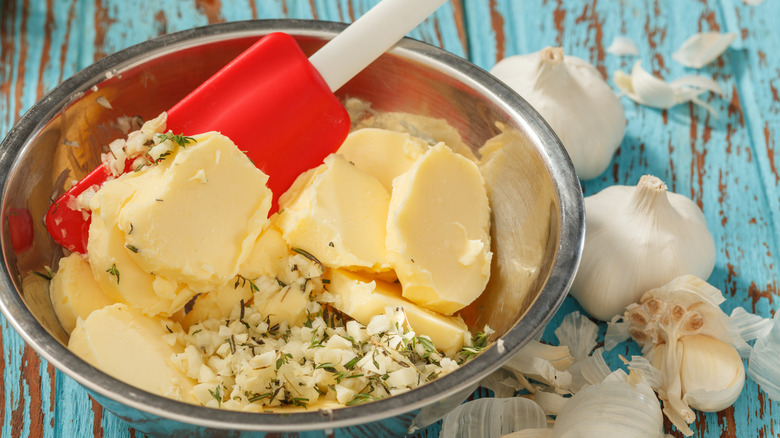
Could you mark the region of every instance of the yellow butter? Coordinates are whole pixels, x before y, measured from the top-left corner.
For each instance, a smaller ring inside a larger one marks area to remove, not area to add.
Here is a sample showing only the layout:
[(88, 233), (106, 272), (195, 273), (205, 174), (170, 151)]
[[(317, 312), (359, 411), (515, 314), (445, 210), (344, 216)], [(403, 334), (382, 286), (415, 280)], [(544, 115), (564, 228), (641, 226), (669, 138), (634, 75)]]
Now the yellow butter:
[(50, 283), (50, 297), (56, 315), (64, 329), (69, 333), (74, 330), (78, 318), (86, 319), (94, 311), (115, 303), (102, 290), (94, 279), (90, 265), (85, 257), (77, 253), (73, 253), (60, 259), (58, 269)]
[[(89, 234), (87, 249), (90, 264), (94, 278), (106, 295), (114, 301), (126, 304), (150, 316), (161, 314), (167, 316), (176, 312), (197, 293), (175, 282), (157, 280), (156, 276), (144, 271), (131, 257), (132, 251), (126, 247), (125, 234), (119, 227), (116, 217), (112, 212), (116, 212), (135, 191), (136, 184), (142, 180), (132, 174), (127, 174), (119, 178), (105, 183), (92, 200), (93, 211)], [(157, 172), (154, 168), (149, 172)]]
[(184, 350), (177, 344), (171, 345), (164, 340), (168, 332), (166, 326), (174, 331), (174, 324), (161, 318), (152, 318), (132, 310), (124, 304), (115, 304), (92, 312), (86, 320), (79, 320), (70, 338), (68, 346), (73, 352), (102, 371), (116, 378), (146, 391), (185, 402), (196, 403), (191, 393), (195, 382), (182, 373), (171, 363), (170, 357)]
[(429, 149), (408, 171), (395, 179), (388, 215), (386, 245), (388, 257), (403, 287), (403, 296), (424, 307), (445, 314), (452, 314), (474, 301), (483, 291), (489, 278), (491, 257), (490, 244), (490, 210), (483, 177), (474, 162), (439, 144)]
[(162, 173), (142, 184), (119, 210), (118, 222), (125, 235), (126, 244), (137, 250), (130, 255), (145, 271), (168, 278), (174, 278), (199, 291), (208, 290), (229, 280), (238, 272), (239, 266), (248, 255), (266, 223), (271, 200), (271, 192), (265, 185), (267, 178), (226, 136), (212, 132), (194, 137), (196, 142), (180, 148), (173, 158), (169, 157), (158, 166)]
[(289, 255), (290, 251), (279, 230), (273, 227), (269, 227), (260, 234), (248, 256), (239, 269), (239, 274), (246, 278), (253, 279), (263, 275), (272, 277), (286, 268), (285, 258)]
[(331, 282), (325, 286), (335, 297), (334, 306), (362, 324), (367, 325), (374, 316), (383, 314), (386, 307), (403, 307), (410, 327), (418, 335), (426, 335), (430, 337), (437, 349), (441, 350), (448, 355), (455, 354), (464, 344), (465, 340), (470, 338), (470, 333), (464, 321), (458, 316), (445, 316), (421, 307), (401, 297), (401, 286), (396, 283), (389, 283), (379, 280), (373, 280), (366, 276), (343, 270), (335, 269), (329, 271), (328, 276)]
[(295, 195), (285, 203), (280, 203), (280, 212), (275, 221), (289, 247), (304, 249), (328, 266), (362, 268), (379, 271), (389, 269), (385, 247), (386, 220), (390, 195), (376, 178), (358, 169), (339, 155), (329, 155), (321, 166), (301, 177), (306, 181), (305, 187), (295, 186)]
[(364, 128), (351, 132), (337, 152), (350, 162), (354, 163), (357, 168), (373, 176), (379, 180), (388, 192), (392, 192), (392, 180), (399, 175), (407, 171), (414, 163), (416, 159), (423, 155), (427, 148), (426, 144), (421, 140), (406, 133), (374, 128)]

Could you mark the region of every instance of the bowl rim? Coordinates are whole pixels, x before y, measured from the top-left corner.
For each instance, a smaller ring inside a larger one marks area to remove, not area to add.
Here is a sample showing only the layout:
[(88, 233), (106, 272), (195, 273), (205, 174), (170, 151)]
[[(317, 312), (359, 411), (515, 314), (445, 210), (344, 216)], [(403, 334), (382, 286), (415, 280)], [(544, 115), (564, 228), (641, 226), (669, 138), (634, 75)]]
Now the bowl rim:
[[(543, 288), (522, 319), (506, 332), (499, 347), (495, 344), (461, 367), (456, 373), (448, 374), (412, 391), (369, 403), (337, 409), (262, 415), (209, 408), (176, 401), (144, 391), (105, 374), (72, 353), (42, 326), (24, 303), (11, 278), (6, 259), (0, 277), (0, 308), (10, 324), (38, 354), (90, 392), (147, 414), (206, 428), (274, 432), (289, 431), (292, 423), (299, 431), (337, 428), (378, 421), (413, 411), (469, 388), (474, 389), (482, 377), (496, 370), (547, 324), (567, 296), (579, 263), (584, 243), (584, 206), (580, 183), (570, 159), (554, 132), (532, 107), (512, 90), (487, 72), (464, 59), (437, 47), (406, 37), (390, 51), (405, 58), (432, 60), (459, 79), (469, 77), (469, 84), (501, 98), (502, 110), (524, 127), (526, 132), (542, 147), (539, 151), (552, 176), (560, 211), (560, 232), (558, 253)], [(53, 116), (65, 106), (71, 97), (104, 79), (106, 72), (126, 69), (151, 58), (188, 47), (222, 40), (263, 35), (275, 31), (315, 37), (328, 37), (342, 30), (347, 24), (320, 20), (273, 19), (238, 21), (205, 26), (163, 35), (118, 51), (81, 70), (54, 88), (28, 110), (11, 129), (0, 145), (0, 173), (7, 176), (0, 181), (2, 196), (2, 212), (6, 211), (8, 176), (21, 152)], [(3, 236), (2, 247), (10, 245)]]

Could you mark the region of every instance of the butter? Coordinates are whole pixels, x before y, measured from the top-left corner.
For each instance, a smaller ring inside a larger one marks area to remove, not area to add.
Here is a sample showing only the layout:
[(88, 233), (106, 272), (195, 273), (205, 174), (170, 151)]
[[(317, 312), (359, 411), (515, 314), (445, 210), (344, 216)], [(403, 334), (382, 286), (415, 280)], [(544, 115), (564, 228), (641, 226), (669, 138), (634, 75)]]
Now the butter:
[(372, 279), (359, 274), (339, 269), (329, 270), (330, 283), (326, 285), (327, 290), (335, 296), (334, 307), (367, 326), (373, 317), (384, 313), (386, 307), (400, 307), (404, 308), (407, 320), (412, 330), (418, 335), (426, 335), (430, 337), (437, 349), (441, 350), (447, 355), (452, 355), (458, 352), (464, 344), (465, 340), (471, 337), (468, 328), (460, 316), (445, 316), (426, 309), (402, 298), (400, 285)]
[(423, 141), (406, 133), (374, 128), (363, 128), (350, 133), (337, 152), (359, 169), (373, 176), (379, 180), (388, 192), (392, 192), (392, 182), (394, 178), (408, 170), (420, 156), (425, 153), (427, 146)]
[(273, 227), (268, 227), (260, 234), (248, 256), (241, 265), (239, 269), (239, 274), (246, 278), (254, 279), (262, 275), (269, 276), (275, 276), (279, 272), (286, 268), (285, 259), (289, 254), (289, 250), (279, 230)]
[(404, 297), (428, 309), (450, 315), (471, 303), (483, 292), (489, 278), (492, 254), (490, 250), (490, 210), (483, 177), (474, 162), (439, 144), (429, 149), (409, 170), (394, 180), (387, 224), (386, 246), (389, 259), (402, 285)]
[(82, 358), (99, 369), (116, 378), (146, 391), (177, 400), (194, 403), (195, 399), (191, 394), (195, 382), (178, 370), (171, 362), (171, 356), (184, 350), (177, 344), (171, 345), (164, 340), (169, 333), (166, 328), (175, 329), (174, 324), (159, 318), (152, 318), (132, 310), (124, 304), (114, 304), (92, 312), (85, 320), (79, 320), (70, 338), (68, 348)]
[(65, 330), (69, 333), (74, 330), (78, 318), (85, 319), (94, 311), (115, 303), (102, 290), (94, 279), (90, 265), (86, 258), (77, 253), (73, 253), (60, 259), (58, 269), (50, 283), (50, 295), (55, 314)]
[[(135, 191), (138, 175), (127, 174), (117, 179), (107, 182), (92, 199), (93, 212), (87, 248), (88, 255), (93, 277), (105, 294), (115, 302), (125, 303), (149, 316), (160, 315), (170, 316), (184, 306), (197, 293), (182, 285), (172, 281), (158, 280), (156, 276), (144, 271), (129, 255), (133, 252), (126, 247), (125, 234), (118, 226), (116, 215), (111, 213), (117, 211)], [(155, 168), (148, 171), (157, 173)]]
[(129, 255), (144, 271), (183, 282), (199, 292), (208, 290), (229, 280), (237, 274), (240, 265), (250, 252), (258, 236), (266, 224), (271, 201), (271, 192), (265, 185), (268, 178), (225, 136), (212, 132), (194, 137), (197, 142), (180, 148), (173, 158), (168, 157), (154, 169), (161, 169), (139, 184), (135, 192), (118, 211), (118, 223), (128, 246), (136, 249)]
[(321, 166), (301, 177), (305, 184), (298, 183), (293, 186), (294, 195), (280, 201), (280, 212), (275, 221), (289, 247), (303, 249), (313, 255), (325, 265), (335, 267), (347, 267), (377, 271), (385, 271), (389, 269), (385, 247), (386, 221), (390, 196), (380, 182), (372, 176), (358, 169), (339, 155), (329, 155)]

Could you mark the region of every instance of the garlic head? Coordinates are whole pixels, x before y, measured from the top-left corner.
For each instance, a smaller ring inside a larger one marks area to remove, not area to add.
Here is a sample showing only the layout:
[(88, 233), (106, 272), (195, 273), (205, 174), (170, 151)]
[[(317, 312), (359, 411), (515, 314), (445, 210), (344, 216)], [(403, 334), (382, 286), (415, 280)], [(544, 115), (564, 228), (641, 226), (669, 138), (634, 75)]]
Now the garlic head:
[(538, 52), (508, 57), (498, 62), (490, 72), (514, 90), (532, 105), (547, 122), (559, 138), (570, 156), (579, 177), (583, 180), (595, 178), (606, 169), (624, 136), (626, 121), (622, 104), (597, 69), (581, 58), (565, 55), (562, 48), (548, 47)]
[(725, 409), (736, 401), (744, 385), (745, 373), (743, 362), (735, 347), (744, 341), (735, 336), (729, 317), (718, 307), (725, 299), (720, 291), (699, 278), (691, 275), (685, 275), (644, 294), (639, 302), (628, 306), (623, 317), (628, 324), (632, 338), (642, 346), (643, 354), (662, 374), (661, 384), (653, 388), (664, 403), (663, 411), (675, 426), (686, 436), (693, 434), (688, 424), (694, 421), (696, 417), (692, 409), (713, 412)]
[(715, 265), (715, 244), (702, 212), (694, 202), (685, 196), (667, 191), (666, 185), (656, 177), (645, 174), (636, 186), (611, 186), (594, 195), (585, 198), (586, 220), (585, 242), (580, 265), (570, 292), (590, 316), (606, 322), (623, 311), (628, 305), (637, 302), (644, 292), (664, 284), (681, 275), (689, 274), (708, 279)]

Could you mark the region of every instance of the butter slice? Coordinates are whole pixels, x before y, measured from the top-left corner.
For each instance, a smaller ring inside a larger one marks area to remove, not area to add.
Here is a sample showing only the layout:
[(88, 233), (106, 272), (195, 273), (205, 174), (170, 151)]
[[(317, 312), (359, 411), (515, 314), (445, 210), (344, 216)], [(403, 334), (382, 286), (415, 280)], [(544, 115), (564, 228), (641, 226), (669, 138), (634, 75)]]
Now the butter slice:
[(454, 152), (443, 144), (438, 144), (427, 151), (409, 171), (395, 179), (388, 216), (386, 245), (389, 259), (403, 287), (404, 297), (426, 308), (445, 314), (452, 314), (471, 303), (482, 293), (489, 279), (492, 253), (490, 249), (490, 210), (483, 177), (474, 162)]
[(268, 227), (260, 234), (247, 258), (240, 267), (239, 274), (245, 278), (254, 279), (260, 276), (266, 276), (273, 277), (287, 268), (286, 263), (286, 258), (290, 252), (284, 240), (280, 231), (273, 227)]
[(169, 333), (165, 327), (174, 328), (174, 324), (159, 318), (152, 318), (132, 310), (124, 304), (115, 304), (92, 312), (86, 320), (79, 320), (70, 338), (68, 348), (80, 357), (104, 372), (122, 381), (149, 392), (178, 400), (192, 403), (196, 402), (191, 393), (195, 383), (175, 367), (170, 360), (171, 356), (184, 350), (176, 344), (171, 345), (164, 340)]
[[(91, 202), (93, 212), (89, 232), (87, 251), (93, 275), (102, 290), (114, 301), (127, 304), (150, 316), (161, 314), (166, 316), (171, 315), (184, 306), (197, 293), (183, 285), (158, 278), (154, 275), (144, 271), (129, 255), (133, 252), (126, 247), (125, 234), (118, 226), (116, 213), (145, 181), (137, 174), (125, 174), (119, 178), (106, 182), (93, 198)], [(148, 171), (150, 177), (161, 173), (161, 169), (153, 168)]]
[(337, 152), (347, 160), (355, 164), (357, 168), (373, 176), (379, 180), (389, 193), (392, 189), (392, 182), (395, 177), (409, 170), (416, 160), (426, 152), (428, 146), (423, 141), (406, 133), (374, 128), (363, 128), (350, 133)]
[(73, 253), (60, 259), (58, 269), (50, 283), (50, 295), (54, 311), (64, 329), (69, 333), (74, 330), (78, 318), (85, 319), (94, 311), (115, 303), (102, 290), (95, 280), (89, 263), (85, 257), (77, 253)]
[(403, 307), (411, 329), (418, 335), (426, 335), (430, 337), (436, 347), (447, 355), (452, 355), (459, 351), (464, 344), (465, 339), (470, 339), (470, 334), (467, 326), (460, 316), (445, 316), (421, 307), (402, 298), (400, 285), (372, 279), (353, 272), (337, 269), (329, 271), (330, 283), (325, 285), (335, 298), (334, 306), (362, 324), (367, 325), (373, 316), (384, 314), (386, 307)]
[(332, 154), (325, 159), (324, 163), (313, 171), (299, 177), (306, 182), (302, 188), (300, 182), (293, 185), (294, 195), (280, 202), (280, 212), (274, 223), (281, 229), (285, 241), (290, 247), (303, 249), (312, 254), (327, 266), (362, 268), (375, 271), (389, 270), (385, 246), (386, 222), (390, 195), (376, 178), (358, 169), (340, 156)]
[(119, 211), (119, 224), (125, 235), (126, 244), (137, 250), (130, 255), (145, 271), (168, 278), (174, 278), (199, 291), (205, 291), (228, 281), (235, 276), (242, 261), (246, 258), (266, 223), (272, 194), (265, 184), (268, 178), (226, 136), (213, 132), (195, 137), (196, 143), (180, 148), (173, 159), (168, 158), (156, 167), (164, 169), (162, 175), (141, 186)]

